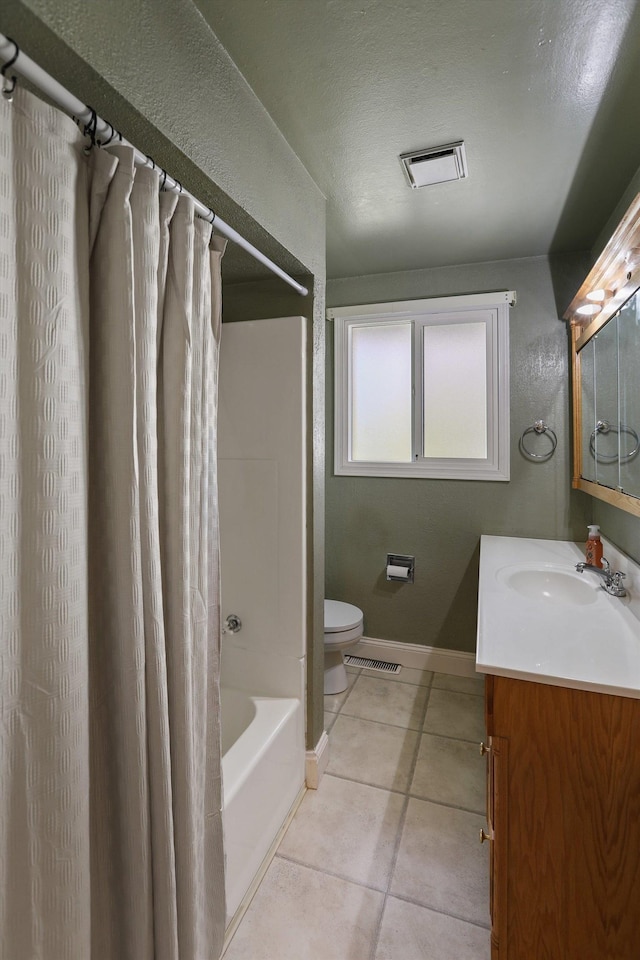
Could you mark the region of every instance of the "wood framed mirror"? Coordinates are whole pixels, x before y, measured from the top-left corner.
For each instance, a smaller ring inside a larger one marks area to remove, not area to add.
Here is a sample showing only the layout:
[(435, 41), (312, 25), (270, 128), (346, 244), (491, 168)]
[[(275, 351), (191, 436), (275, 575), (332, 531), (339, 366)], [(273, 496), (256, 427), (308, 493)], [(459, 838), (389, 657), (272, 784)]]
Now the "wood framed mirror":
[(571, 324), (573, 387), (573, 487), (640, 517), (640, 194), (638, 194), (566, 311), (564, 316)]

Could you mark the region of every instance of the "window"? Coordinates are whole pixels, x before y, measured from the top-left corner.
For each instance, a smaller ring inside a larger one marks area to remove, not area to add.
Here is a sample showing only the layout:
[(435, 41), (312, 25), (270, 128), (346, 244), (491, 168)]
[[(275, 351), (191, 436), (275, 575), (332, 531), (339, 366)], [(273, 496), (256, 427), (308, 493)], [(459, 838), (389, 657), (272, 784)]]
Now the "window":
[(335, 326), (335, 475), (501, 480), (509, 480), (509, 398), (508, 307), (515, 302), (515, 292), (496, 293), (339, 308), (327, 311)]

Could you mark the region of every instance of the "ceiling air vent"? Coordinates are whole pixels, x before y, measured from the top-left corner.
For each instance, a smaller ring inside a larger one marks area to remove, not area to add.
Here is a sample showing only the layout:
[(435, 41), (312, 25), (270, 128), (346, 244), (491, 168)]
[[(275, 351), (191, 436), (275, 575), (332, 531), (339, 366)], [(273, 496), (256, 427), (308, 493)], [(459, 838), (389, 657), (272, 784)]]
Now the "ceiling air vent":
[(458, 180), (467, 177), (467, 170), (464, 141), (453, 143), (400, 155), (400, 159), (411, 187), (417, 188), (438, 183)]

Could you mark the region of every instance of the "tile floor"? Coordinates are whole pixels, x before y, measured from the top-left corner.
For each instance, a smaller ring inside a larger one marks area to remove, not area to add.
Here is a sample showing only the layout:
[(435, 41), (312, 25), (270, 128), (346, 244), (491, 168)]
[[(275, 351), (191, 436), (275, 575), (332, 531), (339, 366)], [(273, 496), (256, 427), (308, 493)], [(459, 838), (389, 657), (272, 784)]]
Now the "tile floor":
[(325, 723), (330, 739), (330, 761), (318, 791), (307, 791), (250, 906), (224, 955), (224, 960), (489, 960), (488, 851), (478, 840), (479, 828), (485, 824), (485, 761), (479, 756), (478, 743), (484, 738), (483, 681), (403, 668), (396, 677), (349, 667), (349, 687), (343, 694), (325, 697)]

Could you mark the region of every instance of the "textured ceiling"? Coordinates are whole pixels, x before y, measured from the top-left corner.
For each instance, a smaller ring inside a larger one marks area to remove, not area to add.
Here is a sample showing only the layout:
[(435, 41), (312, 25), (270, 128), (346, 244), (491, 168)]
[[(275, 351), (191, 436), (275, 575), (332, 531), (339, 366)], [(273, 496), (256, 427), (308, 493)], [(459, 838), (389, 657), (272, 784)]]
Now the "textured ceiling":
[[(327, 276), (349, 276), (589, 248), (640, 163), (640, 9), (634, 0), (237, 0), (196, 0), (201, 12), (327, 198)], [(411, 191), (397, 159), (400, 153), (461, 139), (465, 140), (469, 179)]]

